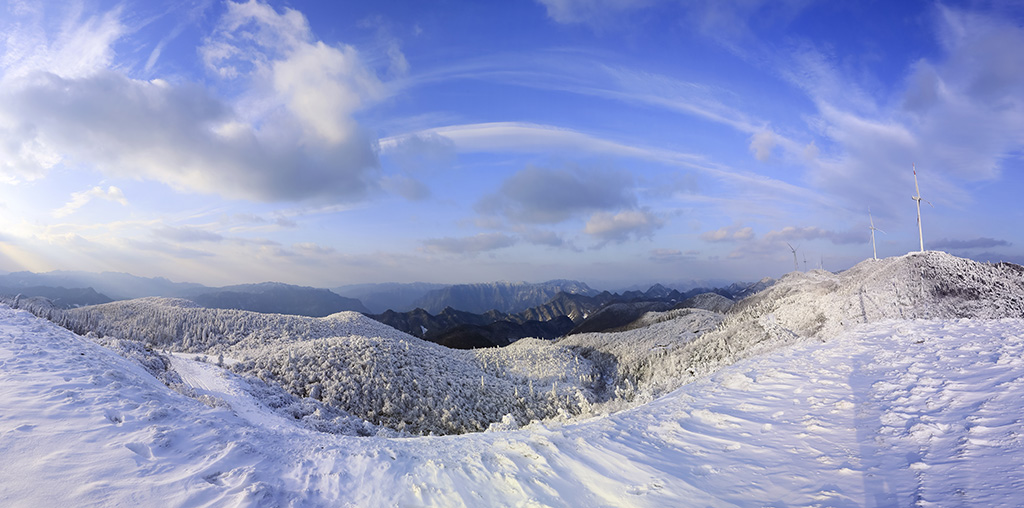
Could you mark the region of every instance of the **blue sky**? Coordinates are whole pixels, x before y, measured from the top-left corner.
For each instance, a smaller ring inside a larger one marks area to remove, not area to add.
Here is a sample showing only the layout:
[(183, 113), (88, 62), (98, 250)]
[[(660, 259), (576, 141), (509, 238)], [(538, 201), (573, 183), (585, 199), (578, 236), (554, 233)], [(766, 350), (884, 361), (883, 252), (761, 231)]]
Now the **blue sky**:
[(109, 270), (218, 285), (269, 280), (324, 287), (367, 282), (469, 282), (573, 278), (602, 287), (684, 279), (757, 279), (793, 270), (792, 244), (802, 268), (844, 269), (872, 255), (867, 214), (874, 216), (879, 256), (902, 255), (918, 247), (912, 164), (920, 177), (926, 247), (984, 260), (1024, 262), (1024, 173), (1024, 9), (1019, 2), (936, 2), (519, 0), (504, 2), (6, 2), (0, 24), (0, 271)]

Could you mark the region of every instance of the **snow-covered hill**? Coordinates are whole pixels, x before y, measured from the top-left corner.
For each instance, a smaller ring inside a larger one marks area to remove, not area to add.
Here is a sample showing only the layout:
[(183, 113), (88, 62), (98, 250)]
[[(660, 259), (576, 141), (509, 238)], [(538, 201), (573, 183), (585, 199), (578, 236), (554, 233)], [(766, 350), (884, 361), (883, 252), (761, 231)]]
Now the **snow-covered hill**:
[(184, 380), (215, 402), (209, 406), (171, 390), (139, 366), (90, 341), (26, 313), (0, 306), (0, 471), (0, 504), (7, 506), (571, 506), (648, 507), (675, 506), (1017, 506), (1024, 477), (1024, 422), (1024, 319), (889, 321), (857, 325), (826, 342), (805, 342), (735, 364), (650, 403), (608, 416), (570, 423), (536, 423), (516, 430), (421, 438), (354, 437), (312, 431), (267, 409), (261, 400), (252, 398), (242, 379), (211, 364), (173, 358)]
[(80, 333), (90, 333), (109, 341), (113, 338), (152, 349), (203, 354), (213, 357), (223, 355), (233, 360), (231, 370), (283, 388), (293, 396), (309, 398), (372, 423), (415, 434), (445, 434), (481, 431), (498, 422), (517, 422), (600, 414), (611, 399), (633, 400), (636, 372), (659, 355), (658, 347), (688, 342), (716, 325), (722, 316), (705, 311), (692, 310), (690, 318), (669, 320), (656, 327), (617, 334), (599, 334), (599, 341), (562, 344), (533, 339), (521, 340), (508, 347), (471, 350), (454, 350), (404, 334), (358, 313), (341, 313), (321, 318), (202, 308), (182, 299), (146, 298), (71, 310), (54, 315), (53, 319)]

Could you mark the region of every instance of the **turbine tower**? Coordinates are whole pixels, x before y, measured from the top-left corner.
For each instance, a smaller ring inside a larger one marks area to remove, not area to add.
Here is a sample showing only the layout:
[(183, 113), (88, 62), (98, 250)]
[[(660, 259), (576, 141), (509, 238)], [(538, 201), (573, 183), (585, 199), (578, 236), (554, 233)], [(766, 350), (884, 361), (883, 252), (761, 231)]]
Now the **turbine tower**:
[(787, 242), (786, 242), (792, 252), (794, 260), (794, 271), (799, 272), (798, 262), (796, 253), (797, 249)]
[(884, 231), (874, 226), (873, 219), (869, 209), (869, 222), (870, 224), (869, 228), (871, 232), (871, 239), (873, 251), (873, 259), (877, 260), (877, 254), (875, 242), (875, 230), (885, 233)]
[[(923, 199), (920, 195), (916, 172), (916, 165), (912, 165), (914, 174), (915, 186), (916, 195), (911, 198), (917, 202), (917, 222), (919, 230), (920, 251), (924, 253), (923, 239), (923, 235), (921, 223), (921, 202)], [(925, 202), (934, 207), (930, 201), (924, 200)]]

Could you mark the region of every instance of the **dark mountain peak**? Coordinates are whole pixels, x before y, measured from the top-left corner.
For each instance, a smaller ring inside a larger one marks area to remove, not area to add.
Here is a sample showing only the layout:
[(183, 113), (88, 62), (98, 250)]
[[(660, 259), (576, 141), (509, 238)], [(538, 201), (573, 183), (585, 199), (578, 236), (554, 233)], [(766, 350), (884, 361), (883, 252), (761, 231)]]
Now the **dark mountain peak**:
[(650, 297), (657, 298), (661, 298), (668, 295), (674, 291), (670, 289), (659, 283), (653, 285), (646, 291), (645, 296)]
[(257, 312), (300, 315), (315, 317), (321, 317), (344, 311), (354, 311), (368, 314), (369, 312), (359, 300), (343, 297), (325, 289), (299, 286), (276, 282), (265, 282), (254, 284), (246, 284), (213, 289), (190, 297), (195, 302), (205, 307), (215, 308), (248, 310)]
[(545, 304), (561, 292), (575, 294), (592, 295), (597, 293), (584, 283), (577, 281), (557, 280), (543, 283), (533, 283), (501, 281), (489, 283), (467, 284), (455, 285), (429, 292), (417, 301), (416, 305), (422, 307), (431, 312), (439, 312), (449, 306), (460, 310), (477, 313), (482, 313), (493, 309), (505, 313), (517, 313), (535, 306)]

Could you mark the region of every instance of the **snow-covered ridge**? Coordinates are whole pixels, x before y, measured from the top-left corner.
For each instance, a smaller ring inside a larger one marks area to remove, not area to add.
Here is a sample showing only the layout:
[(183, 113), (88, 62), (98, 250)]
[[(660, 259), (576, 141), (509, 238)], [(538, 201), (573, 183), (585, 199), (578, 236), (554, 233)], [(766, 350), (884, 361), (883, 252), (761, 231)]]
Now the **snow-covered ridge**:
[[(739, 359), (773, 350), (788, 344), (811, 339), (828, 340), (855, 324), (876, 322), (888, 319), (943, 319), (972, 318), (991, 319), (1024, 317), (1024, 271), (1019, 266), (1005, 263), (992, 265), (956, 257), (942, 252), (930, 251), (877, 260), (866, 260), (843, 272), (833, 273), (821, 270), (789, 273), (769, 288), (744, 299), (731, 309), (727, 318), (717, 329), (684, 346), (664, 368), (646, 377), (657, 394), (675, 388), (682, 382), (708, 374)], [(684, 378), (665, 382), (673, 373)]]

